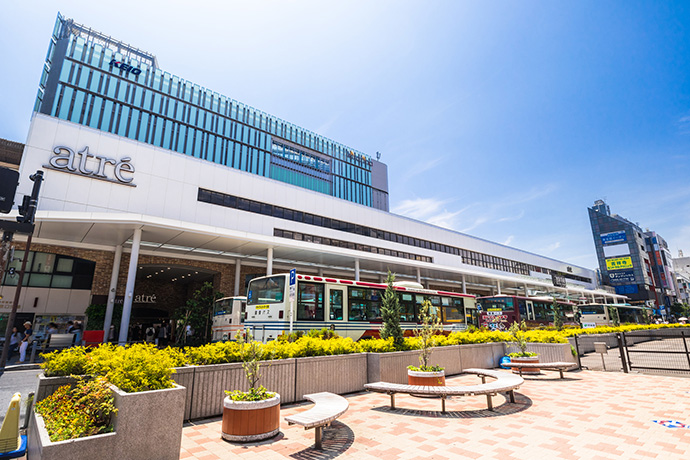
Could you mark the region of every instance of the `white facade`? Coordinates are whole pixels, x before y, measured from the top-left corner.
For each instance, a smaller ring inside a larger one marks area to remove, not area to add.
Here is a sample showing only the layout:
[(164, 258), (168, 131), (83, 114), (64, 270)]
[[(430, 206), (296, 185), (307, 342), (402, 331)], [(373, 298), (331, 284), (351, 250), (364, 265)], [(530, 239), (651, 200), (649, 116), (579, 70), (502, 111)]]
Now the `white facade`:
[[(265, 264), (276, 272), (296, 266), (302, 272), (327, 272), (334, 276), (380, 280), (389, 269), (403, 278), (407, 277), (460, 290), (464, 278), (468, 292), (524, 293), (529, 290), (556, 291), (583, 296), (590, 302), (595, 296), (624, 299), (596, 288), (596, 275), (594, 271), (509, 247), (269, 179), (40, 114), (34, 114), (20, 168), (21, 180), (17, 196), (30, 193), (32, 184), (27, 178), (37, 170), (45, 170), (45, 178), (40, 195), (34, 241), (54, 244), (114, 251), (120, 245), (129, 250), (136, 228), (141, 230), (141, 252), (185, 259), (211, 260), (216, 262)], [(197, 201), (199, 187), (206, 189), (440, 243), (591, 279), (591, 283), (567, 279), (567, 289), (554, 288), (550, 275), (534, 272), (527, 276), (464, 264), (459, 256)], [(276, 228), (431, 257), (433, 262), (418, 261), (272, 236)], [(68, 165), (65, 159), (52, 161), (62, 170), (51, 169), (50, 159), (67, 153), (66, 148), (75, 153), (74, 164)], [(120, 178), (130, 183), (124, 183), (115, 177), (115, 166), (123, 160), (134, 168), (120, 167)], [(87, 147), (89, 156), (84, 161), (79, 153)], [(76, 170), (71, 173), (65, 172), (68, 167)]]

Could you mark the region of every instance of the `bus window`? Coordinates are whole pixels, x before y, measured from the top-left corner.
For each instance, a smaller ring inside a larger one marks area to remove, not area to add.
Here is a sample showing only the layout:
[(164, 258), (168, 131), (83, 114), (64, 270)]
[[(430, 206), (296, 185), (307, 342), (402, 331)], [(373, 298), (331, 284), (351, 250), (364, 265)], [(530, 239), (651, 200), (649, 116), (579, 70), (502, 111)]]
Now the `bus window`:
[(301, 320), (324, 321), (324, 284), (319, 284), (299, 282), (298, 287), (297, 312), (297, 319)]
[(282, 303), (284, 298), (285, 284), (285, 275), (270, 277), (250, 281), (248, 293), (248, 305), (257, 305), (275, 303)]
[(445, 301), (443, 304), (443, 321), (448, 322), (464, 322), (465, 320), (464, 304), (463, 299), (447, 299), (449, 304), (447, 307)]
[(580, 305), (579, 309), (582, 315), (603, 315), (605, 314), (604, 307), (603, 305)]
[(343, 320), (343, 290), (337, 289), (330, 289), (329, 299), (330, 311), (329, 316), (331, 320)]
[(546, 322), (553, 321), (553, 313), (551, 310), (551, 305), (541, 302), (533, 302), (534, 314), (534, 321), (541, 321)]
[(381, 315), (380, 310), (382, 298), (382, 292), (376, 289), (359, 288), (351, 287), (349, 290), (349, 319), (352, 321), (374, 321), (381, 320)]
[(413, 295), (408, 293), (399, 293), (400, 311), (401, 316), (399, 321), (408, 322), (415, 322), (415, 305)]
[(528, 318), (526, 304), (524, 300), (518, 300), (519, 313), (519, 317), (523, 319)]
[(221, 299), (215, 303), (214, 308), (214, 316), (224, 315), (232, 313), (232, 305), (230, 299)]

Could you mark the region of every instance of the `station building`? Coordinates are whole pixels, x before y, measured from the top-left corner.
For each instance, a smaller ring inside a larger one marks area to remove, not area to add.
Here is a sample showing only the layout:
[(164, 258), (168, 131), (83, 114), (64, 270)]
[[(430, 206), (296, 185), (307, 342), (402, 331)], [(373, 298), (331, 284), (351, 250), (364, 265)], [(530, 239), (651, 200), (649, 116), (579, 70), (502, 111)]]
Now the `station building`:
[[(482, 295), (551, 293), (587, 301), (617, 301), (625, 298), (609, 289), (598, 289), (595, 271), (389, 213), (388, 166), (369, 155), (161, 70), (155, 56), (58, 15), (51, 39), (28, 134), (21, 159), (18, 197), (31, 191), (29, 175), (40, 169), (45, 172), (25, 283), (20, 300), (19, 314), (32, 317), (38, 329), (49, 320), (83, 317), (88, 304), (122, 304), (133, 322), (150, 322), (169, 317), (206, 280), (226, 295), (242, 295), (250, 278), (296, 268), (301, 273), (380, 282), (389, 270), (402, 280), (415, 280), (430, 288)], [(7, 312), (16, 284), (16, 271), (24, 256), (19, 235), (14, 257), (3, 280), (0, 305)]]

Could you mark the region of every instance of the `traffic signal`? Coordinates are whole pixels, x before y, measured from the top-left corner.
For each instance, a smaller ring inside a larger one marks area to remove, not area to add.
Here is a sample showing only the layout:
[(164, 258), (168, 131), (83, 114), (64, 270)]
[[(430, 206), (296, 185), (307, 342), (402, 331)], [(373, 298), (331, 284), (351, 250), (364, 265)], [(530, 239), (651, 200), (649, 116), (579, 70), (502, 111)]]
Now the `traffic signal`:
[(31, 195), (25, 195), (23, 198), (22, 204), (18, 207), (19, 215), (16, 222), (23, 223), (33, 224), (34, 218), (36, 211), (41, 183), (43, 179), (43, 171), (39, 170), (34, 174), (29, 177), (34, 183)]
[(19, 180), (19, 172), (15, 170), (4, 167), (0, 167), (0, 213), (9, 213), (11, 210), (14, 203), (14, 198)]

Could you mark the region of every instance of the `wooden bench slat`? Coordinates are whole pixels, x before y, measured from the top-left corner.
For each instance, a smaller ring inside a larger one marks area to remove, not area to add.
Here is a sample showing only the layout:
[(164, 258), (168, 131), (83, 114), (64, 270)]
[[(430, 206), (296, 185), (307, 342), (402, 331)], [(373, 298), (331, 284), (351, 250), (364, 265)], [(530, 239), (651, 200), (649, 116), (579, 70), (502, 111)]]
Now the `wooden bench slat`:
[(380, 382), (365, 384), (364, 388), (369, 391), (384, 393), (391, 395), (391, 407), (394, 408), (394, 396), (396, 393), (429, 395), (440, 396), (442, 399), (442, 411), (445, 412), (445, 400), (447, 396), (480, 395), (486, 395), (489, 410), (493, 410), (491, 396), (495, 395), (500, 392), (509, 392), (511, 401), (514, 402), (514, 396), (513, 391), (521, 386), (525, 382), (522, 377), (504, 372), (481, 369), (465, 369), (463, 373), (479, 375), (483, 379), (486, 377), (496, 378), (494, 381), (477, 385), (467, 386), (421, 386), (402, 384), (398, 384), (387, 382)]

